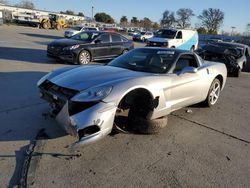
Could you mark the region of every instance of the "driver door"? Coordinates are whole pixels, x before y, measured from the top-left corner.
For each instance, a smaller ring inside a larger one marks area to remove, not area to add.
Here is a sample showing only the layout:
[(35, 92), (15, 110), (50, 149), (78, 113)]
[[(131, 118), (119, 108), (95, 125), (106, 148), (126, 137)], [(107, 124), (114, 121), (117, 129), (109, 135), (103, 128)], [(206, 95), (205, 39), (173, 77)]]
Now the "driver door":
[(93, 54), (94, 58), (104, 58), (110, 55), (111, 45), (110, 34), (106, 33), (105, 33), (101, 35), (95, 40), (95, 43), (92, 48), (93, 48)]
[[(172, 69), (171, 80), (170, 96), (171, 110), (176, 110), (181, 108), (187, 106), (200, 102), (203, 100), (206, 86), (205, 77), (206, 73), (204, 69), (199, 69), (199, 64), (197, 61), (196, 57), (192, 54), (183, 54), (185, 55), (181, 55)], [(187, 67), (192, 67), (196, 68), (196, 72), (187, 72), (183, 70)]]

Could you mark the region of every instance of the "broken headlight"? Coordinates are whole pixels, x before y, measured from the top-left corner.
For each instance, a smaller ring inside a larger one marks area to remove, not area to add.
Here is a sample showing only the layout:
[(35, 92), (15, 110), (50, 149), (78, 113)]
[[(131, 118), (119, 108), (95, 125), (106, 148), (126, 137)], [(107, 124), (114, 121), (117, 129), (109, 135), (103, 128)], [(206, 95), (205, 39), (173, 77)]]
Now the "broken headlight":
[(39, 86), (53, 73), (51, 72), (49, 73), (44, 76), (37, 82), (37, 86)]
[(71, 99), (73, 101), (79, 102), (90, 101), (99, 101), (103, 99), (108, 96), (111, 92), (112, 90), (112, 86), (102, 86), (100, 87), (96, 87), (88, 89), (80, 93)]

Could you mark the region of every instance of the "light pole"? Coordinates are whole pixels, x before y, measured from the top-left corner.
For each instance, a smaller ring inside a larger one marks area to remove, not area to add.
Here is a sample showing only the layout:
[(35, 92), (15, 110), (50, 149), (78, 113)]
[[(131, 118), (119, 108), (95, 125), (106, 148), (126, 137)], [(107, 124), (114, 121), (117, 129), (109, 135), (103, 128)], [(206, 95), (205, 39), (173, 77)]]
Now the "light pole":
[(233, 36), (234, 29), (237, 27), (232, 26), (231, 29), (232, 27), (231, 36)]
[(94, 6), (92, 6), (92, 22), (94, 19), (93, 13), (94, 11)]

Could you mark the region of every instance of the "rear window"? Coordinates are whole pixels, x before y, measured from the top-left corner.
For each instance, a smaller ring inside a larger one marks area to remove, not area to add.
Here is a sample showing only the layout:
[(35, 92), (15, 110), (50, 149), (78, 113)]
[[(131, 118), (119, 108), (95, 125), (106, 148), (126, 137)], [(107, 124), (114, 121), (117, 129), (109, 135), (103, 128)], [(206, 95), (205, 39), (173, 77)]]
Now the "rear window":
[(112, 35), (114, 34), (111, 35), (112, 41), (113, 42), (122, 42), (122, 40), (120, 36), (118, 35)]

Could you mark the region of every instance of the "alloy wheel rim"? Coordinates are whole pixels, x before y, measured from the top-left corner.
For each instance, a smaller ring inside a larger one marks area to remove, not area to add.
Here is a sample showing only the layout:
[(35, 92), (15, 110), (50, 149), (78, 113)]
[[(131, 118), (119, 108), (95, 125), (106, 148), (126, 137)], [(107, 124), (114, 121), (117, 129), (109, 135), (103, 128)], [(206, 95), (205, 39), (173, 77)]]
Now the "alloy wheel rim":
[(80, 54), (80, 60), (81, 64), (88, 64), (90, 60), (90, 55), (86, 52), (84, 52)]
[(216, 81), (213, 85), (212, 89), (209, 95), (209, 98), (210, 104), (214, 105), (217, 101), (219, 97), (220, 91), (220, 84), (217, 82)]

